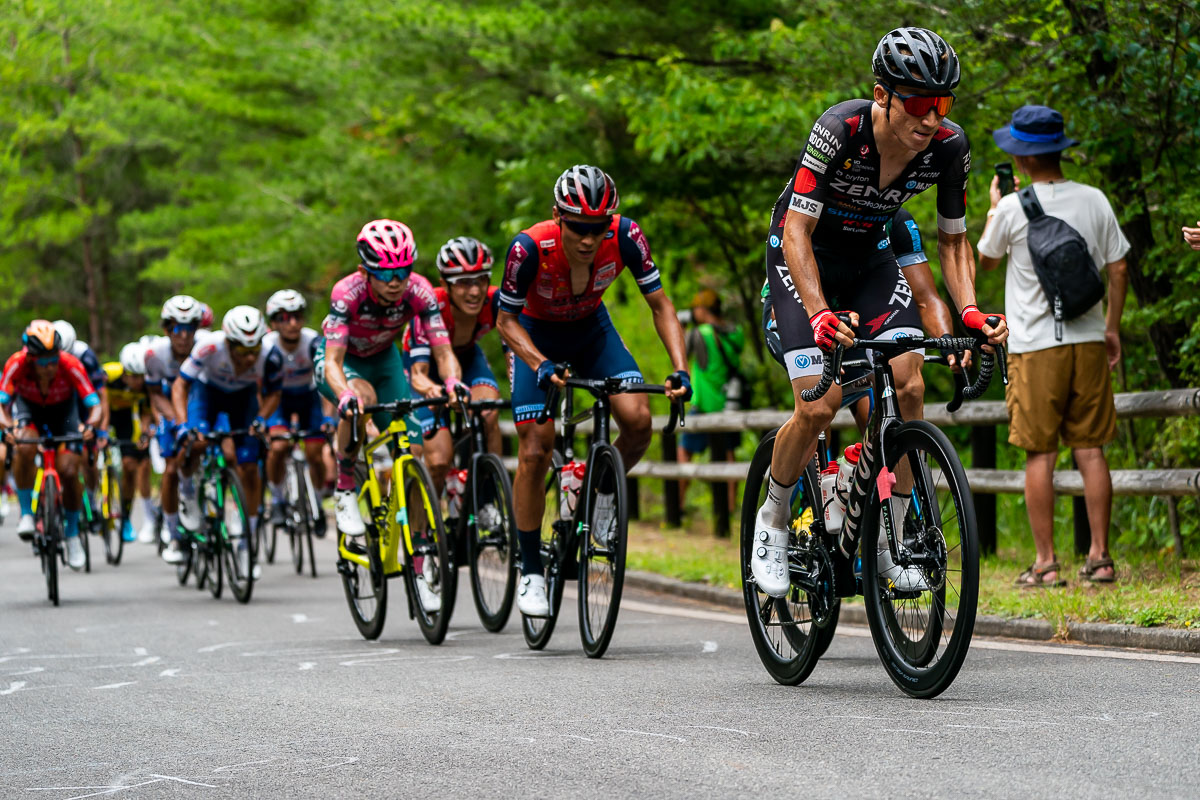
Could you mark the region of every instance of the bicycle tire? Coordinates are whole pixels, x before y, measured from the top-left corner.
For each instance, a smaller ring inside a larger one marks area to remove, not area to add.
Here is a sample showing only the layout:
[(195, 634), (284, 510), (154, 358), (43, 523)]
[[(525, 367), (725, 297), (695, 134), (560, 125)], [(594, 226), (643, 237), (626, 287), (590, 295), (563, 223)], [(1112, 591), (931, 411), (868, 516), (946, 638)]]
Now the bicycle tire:
[(156, 555), (161, 558), (162, 552), (166, 549), (167, 543), (163, 538), (164, 514), (160, 503), (155, 505), (154, 526), (156, 550)]
[[(620, 453), (610, 443), (597, 443), (590, 455), (580, 500), (584, 503), (583, 518), (588, 522), (579, 544), (579, 576), (578, 603), (580, 636), (585, 653), (591, 658), (601, 658), (610, 644), (618, 618), (624, 578), (628, 531), (628, 511), (624, 465)], [(603, 518), (609, 515), (599, 504), (600, 494), (611, 494), (613, 503), (611, 520)], [(601, 533), (605, 546), (595, 540), (598, 527), (608, 527), (608, 536)]]
[[(915, 552), (930, 551), (941, 555), (939, 568), (922, 572), (932, 588), (901, 599), (902, 611), (897, 615), (895, 599), (880, 583), (873, 551), (864, 544), (863, 577), (866, 612), (876, 650), (890, 678), (904, 693), (916, 698), (933, 698), (947, 689), (958, 675), (970, 645), (976, 613), (979, 573), (979, 544), (973, 501), (965, 472), (952, 444), (941, 430), (922, 419), (902, 423), (890, 432), (884, 456), (889, 469), (894, 469), (902, 456), (912, 469), (914, 493), (904, 524), (905, 541)], [(876, 503), (872, 503), (873, 510), (864, 521), (864, 531), (878, 530)], [(954, 595), (947, 606), (947, 587), (956, 576), (958, 583), (950, 587)], [(925, 598), (929, 600), (926, 614), (919, 613)], [(917, 637), (901, 630), (910, 624)], [(950, 502), (948, 507), (940, 498), (944, 494)], [(951, 507), (955, 517), (947, 519)]]
[[(177, 580), (180, 586), (185, 586), (194, 566), (196, 566), (196, 560), (197, 554), (189, 536), (181, 542), (181, 550), (184, 554), (184, 560), (175, 565), (176, 575)], [(161, 550), (159, 554), (161, 557)]]
[[(477, 612), (485, 629), (493, 633), (502, 631), (510, 616), (514, 601), (517, 575), (517, 540), (511, 479), (500, 458), (493, 453), (482, 453), (473, 459), (466, 494), (470, 503), (470, 513), (464, 515), (467, 541), (467, 557), (470, 568), (472, 594)], [(489, 523), (493, 512), (499, 515), (499, 521), (489, 529), (480, 528), (481, 510), (490, 504), (495, 511), (487, 514)]]
[[(379, 536), (376, 526), (369, 516), (365, 516), (366, 532), (362, 537), (350, 538), (338, 530), (339, 547), (367, 556), (368, 564), (367, 569), (350, 560), (339, 559), (338, 568), (352, 618), (361, 635), (368, 640), (375, 640), (381, 635), (386, 617), (388, 586), (379, 550)], [(367, 594), (359, 593), (364, 589), (370, 590)]]
[[(94, 534), (94, 527), (97, 522), (90, 517), (94, 510), (91, 504), (91, 493), (85, 490), (82, 494), (82, 504), (79, 519), (79, 537), (85, 556), (84, 573), (91, 573), (90, 536)], [(104, 524), (101, 519), (100, 524)]]
[[(257, 537), (249, 533), (249, 516), (246, 510), (245, 491), (236, 469), (226, 466), (222, 470), (222, 480), (224, 491), (222, 498), (222, 520), (224, 528), (218, 541), (230, 589), (237, 601), (243, 604), (249, 603), (253, 592), (254, 580), (253, 571), (257, 554)], [(239, 552), (243, 543), (248, 551), (245, 570), (241, 567)], [(241, 535), (236, 535), (236, 531), (231, 532), (231, 512), (241, 528)]]
[[(770, 676), (779, 684), (793, 686), (801, 683), (810, 676), (823, 651), (822, 639), (832, 639), (832, 629), (826, 637), (813, 620), (807, 597), (801, 602), (794, 601), (795, 589), (789, 597), (773, 598), (759, 591), (752, 577), (751, 560), (753, 553), (756, 518), (767, 484), (777, 430), (773, 430), (763, 437), (753, 457), (744, 488), (740, 525), (743, 597), (752, 639), (761, 662)], [(810, 461), (803, 472), (803, 486), (793, 500), (793, 516), (802, 515), (806, 508), (817, 514), (820, 508), (812, 489), (817, 486), (815, 465)], [(795, 532), (789, 531), (789, 545), (795, 541)]]
[(48, 598), (55, 607), (60, 606), (59, 583), (58, 578), (59, 544), (62, 540), (62, 517), (55, 482), (43, 480), (38, 506), (38, 512), (42, 517), (42, 529), (40, 551)]
[[(210, 593), (214, 599), (220, 599), (223, 593), (224, 584), (221, 551), (219, 542), (210, 545), (205, 551), (206, 575), (206, 583)], [(211, 535), (218, 536), (215, 530)]]
[[(441, 607), (438, 611), (429, 611), (422, 605), (416, 582), (417, 575), (416, 552), (405, 552), (404, 578), (416, 621), (428, 643), (438, 645), (444, 640), (454, 608), (457, 583), (457, 572), (454, 566), (451, 546), (441, 514), (439, 495), (435, 493), (431, 477), (423, 463), (415, 458), (404, 461), (401, 479), (403, 484), (411, 540), (415, 550), (421, 540), (421, 573), (440, 595)], [(429, 568), (429, 559), (433, 559), (433, 569)]]
[(528, 648), (534, 650), (542, 650), (551, 639), (560, 612), (565, 582), (560, 570), (562, 560), (558, 548), (564, 546), (553, 526), (554, 522), (559, 521), (559, 514), (561, 495), (560, 475), (563, 462), (561, 453), (556, 449), (552, 454), (550, 474), (546, 477), (546, 497), (541, 530), (543, 571), (548, 595), (550, 615), (544, 618), (529, 617), (522, 614), (522, 632)]
[[(125, 519), (123, 501), (120, 488), (120, 477), (116, 468), (110, 463), (105, 466), (106, 478), (109, 489), (108, 496), (105, 501), (109, 511), (104, 528), (104, 543), (107, 562), (113, 566), (118, 566), (123, 556), (124, 544), (123, 528)], [(114, 515), (113, 509), (119, 509), (120, 515)]]

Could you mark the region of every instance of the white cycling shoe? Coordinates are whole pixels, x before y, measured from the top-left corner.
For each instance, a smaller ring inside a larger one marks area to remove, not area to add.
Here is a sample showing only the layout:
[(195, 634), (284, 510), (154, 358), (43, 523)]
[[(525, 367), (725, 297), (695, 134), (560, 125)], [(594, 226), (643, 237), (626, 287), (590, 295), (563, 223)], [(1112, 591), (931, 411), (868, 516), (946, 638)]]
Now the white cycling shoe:
[(549, 617), (550, 612), (544, 576), (536, 574), (522, 577), (518, 588), (517, 603), (518, 609), (522, 615), (530, 617)]
[(180, 540), (172, 539), (168, 543), (162, 552), (162, 559), (169, 564), (180, 564), (187, 560), (187, 555), (184, 551)]
[(787, 530), (771, 526), (766, 523), (765, 507), (761, 507), (756, 517), (751, 567), (752, 574), (759, 589), (770, 596), (780, 598), (785, 597), (790, 587), (790, 578), (787, 556)]
[(199, 505), (194, 485), (189, 497), (181, 481), (179, 492), (179, 514), (180, 522), (188, 531), (195, 532), (199, 530), (201, 525), (201, 519)]
[[(902, 592), (919, 592), (928, 591), (929, 587), (922, 571), (916, 567), (902, 567), (895, 563), (888, 545), (882, 514), (880, 520), (880, 528), (877, 545), (877, 571), (880, 578), (893, 586), (895, 590)], [(893, 496), (888, 500), (891, 505), (893, 523), (902, 535), (908, 508), (908, 500), (897, 496)]]
[(155, 524), (152, 519), (148, 519), (143, 524), (139, 530), (137, 538), (139, 543), (148, 544), (155, 544), (156, 539), (155, 532)]
[(81, 544), (79, 535), (65, 539), (68, 566), (75, 571), (82, 570), (86, 564), (86, 555)]
[[(440, 593), (435, 591), (425, 574), (418, 574), (415, 581), (420, 604), (425, 611), (431, 613), (436, 613), (441, 610), (442, 604)], [(423, 573), (429, 570), (430, 559), (426, 558), (423, 563)]]
[(32, 541), (36, 528), (35, 520), (32, 514), (22, 514), (19, 520), (17, 528), (17, 534), (22, 541)]
[(359, 508), (357, 494), (352, 490), (339, 490), (335, 492), (336, 501), (335, 508), (335, 516), (337, 529), (347, 536), (363, 536), (366, 531)]

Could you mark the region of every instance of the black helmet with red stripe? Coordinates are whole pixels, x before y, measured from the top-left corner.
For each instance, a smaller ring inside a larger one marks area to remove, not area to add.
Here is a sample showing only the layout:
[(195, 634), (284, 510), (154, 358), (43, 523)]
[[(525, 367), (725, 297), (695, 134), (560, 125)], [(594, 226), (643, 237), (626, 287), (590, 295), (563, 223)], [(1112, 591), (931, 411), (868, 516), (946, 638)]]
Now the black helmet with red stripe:
[(443, 279), (451, 281), (461, 276), (474, 276), (488, 273), (492, 267), (494, 262), (492, 253), (486, 244), (472, 237), (460, 236), (449, 240), (439, 249), (436, 260), (436, 266)]
[(561, 211), (586, 216), (608, 216), (614, 214), (619, 205), (619, 198), (614, 181), (602, 170), (597, 167), (586, 165), (576, 165), (564, 171), (556, 183), (554, 191), (556, 205)]

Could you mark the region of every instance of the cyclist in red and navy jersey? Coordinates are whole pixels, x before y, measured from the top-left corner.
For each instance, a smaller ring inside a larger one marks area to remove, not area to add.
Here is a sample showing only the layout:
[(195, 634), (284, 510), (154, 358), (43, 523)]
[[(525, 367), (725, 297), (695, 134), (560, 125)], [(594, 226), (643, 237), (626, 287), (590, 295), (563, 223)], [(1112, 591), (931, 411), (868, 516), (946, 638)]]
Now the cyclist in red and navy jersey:
[[(33, 438), (45, 435), (60, 436), (83, 432), (85, 440), (92, 440), (92, 428), (100, 422), (102, 411), (98, 394), (90, 381), (85, 368), (75, 356), (62, 350), (61, 336), (48, 320), (34, 320), (22, 335), (23, 349), (9, 357), (0, 376), (0, 427), (9, 432), (8, 439), (14, 438), (12, 429), (29, 428), (18, 435), (22, 438)], [(62, 482), (62, 497), (65, 514), (64, 536), (69, 566), (75, 570), (82, 569), (87, 559), (78, 538), (81, 493), (78, 474), (80, 445), (69, 445), (57, 462)], [(31, 540), (35, 528), (32, 507), (32, 498), (36, 472), (36, 445), (22, 444), (15, 447), (13, 469), (21, 511), (18, 533), (23, 540)], [(80, 422), (79, 407), (89, 410), (86, 425)]]
[[(519, 437), (519, 463), (513, 486), (523, 574), (517, 596), (519, 610), (527, 616), (547, 616), (548, 607), (539, 548), (545, 498), (544, 481), (550, 464), (554, 437), (553, 423), (535, 424), (550, 384), (564, 385), (554, 373), (556, 363), (566, 362), (583, 377), (642, 380), (642, 373), (613, 326), (600, 297), (623, 269), (629, 268), (652, 312), (655, 327), (676, 371), (667, 379), (676, 386), (668, 395), (689, 400), (691, 393), (683, 336), (674, 307), (664, 291), (644, 233), (634, 220), (615, 214), (620, 200), (613, 180), (598, 167), (581, 165), (566, 170), (555, 183), (553, 217), (518, 234), (509, 246), (500, 297), (498, 326), (512, 353), (510, 360), (513, 411)], [(637, 463), (649, 445), (652, 427), (647, 394), (625, 394), (612, 397), (611, 406), (620, 434), (615, 443), (628, 469)], [(612, 504), (612, 496), (601, 492), (596, 503), (601, 509)]]
[[(930, 187), (937, 186), (939, 260), (948, 289), (966, 327), (984, 333), (994, 345), (1005, 341), (1008, 329), (1002, 319), (994, 329), (975, 305), (974, 256), (965, 234), (965, 191), (971, 156), (965, 133), (947, 119), (960, 75), (958, 56), (939, 35), (919, 27), (892, 30), (877, 44), (872, 63), (876, 83), (872, 99), (848, 101), (829, 108), (813, 126), (795, 172), (775, 206), (767, 243), (766, 266), (780, 337), (795, 396), (794, 414), (777, 434), (766, 501), (757, 514), (751, 569), (757, 585), (767, 594), (782, 598), (790, 586), (786, 550), (792, 488), (814, 451), (818, 433), (830, 423), (843, 398), (837, 384), (819, 401), (803, 403), (800, 392), (818, 383), (825, 353), (837, 344), (852, 345), (855, 333), (837, 318), (834, 308), (851, 309), (852, 325), (858, 325), (858, 311), (882, 307), (903, 279), (888, 237), (891, 220), (901, 204)], [(906, 419), (922, 417), (921, 354), (910, 353), (891, 361), (899, 406)], [(875, 339), (920, 333), (920, 316), (910, 302), (859, 331)], [(919, 569), (899, 569), (886, 546), (879, 555), (880, 572), (903, 590), (923, 589)], [(892, 516), (904, 519), (907, 475), (899, 474)]]
[[(498, 383), (478, 342), (495, 328), (499, 297), (497, 288), (490, 285), (490, 271), (494, 263), (491, 251), (482, 241), (469, 237), (457, 237), (450, 240), (439, 250), (436, 262), (442, 284), (433, 290), (463, 380), (474, 399), (491, 399), (500, 397)], [(406, 331), (403, 342), (404, 357), (414, 391), (425, 396), (436, 396), (442, 393), (440, 373), (431, 360), (431, 348), (429, 332), (421, 318), (415, 318)], [(448, 428), (448, 415), (423, 407), (413, 413), (422, 426), (424, 438), (424, 460), (438, 492), (442, 490), (446, 474), (453, 456), (453, 445)], [(501, 449), (498, 411), (490, 410), (483, 413), (489, 451), (499, 454)]]

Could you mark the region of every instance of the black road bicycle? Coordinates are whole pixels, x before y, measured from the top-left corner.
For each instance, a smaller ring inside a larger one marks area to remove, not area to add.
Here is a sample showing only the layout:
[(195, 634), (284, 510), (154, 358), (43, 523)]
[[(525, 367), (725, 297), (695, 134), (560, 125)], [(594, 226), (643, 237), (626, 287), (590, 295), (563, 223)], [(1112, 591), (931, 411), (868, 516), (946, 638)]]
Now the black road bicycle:
[[(627, 542), (628, 506), (625, 469), (621, 455), (610, 443), (610, 396), (623, 393), (664, 394), (668, 387), (613, 378), (595, 379), (568, 377), (559, 419), (560, 431), (552, 457), (552, 471), (546, 481), (546, 503), (543, 517), (541, 552), (550, 612), (548, 618), (522, 616), (522, 628), (527, 645), (532, 649), (543, 649), (552, 635), (559, 615), (565, 582), (577, 576), (580, 631), (584, 652), (594, 659), (604, 655), (615, 629), (623, 587)], [(578, 498), (565, 497), (561, 483), (562, 466), (573, 461), (576, 427), (590, 418), (592, 422), (591, 444), (586, 457), (586, 466)], [(597, 400), (590, 408), (575, 414), (572, 389), (589, 391)], [(663, 433), (671, 433), (684, 417), (683, 402), (672, 401), (670, 419)], [(537, 419), (539, 425), (549, 419), (549, 410), (558, 404), (559, 390), (553, 387), (548, 391), (545, 407)], [(567, 365), (559, 365), (555, 371), (560, 377), (566, 373)]]
[[(793, 494), (787, 550), (791, 584), (787, 597), (776, 599), (759, 591), (751, 571), (757, 511), (764, 501), (777, 430), (764, 436), (751, 463), (743, 498), (741, 526), (744, 600), (754, 645), (767, 672), (782, 685), (798, 685), (809, 676), (833, 635), (841, 598), (864, 595), (872, 639), (888, 675), (905, 694), (926, 699), (942, 693), (956, 678), (969, 647), (976, 615), (979, 547), (973, 499), (960, 459), (946, 435), (928, 421), (901, 419), (889, 360), (918, 349), (951, 353), (979, 349), (980, 339), (904, 337), (893, 341), (857, 341), (852, 349), (872, 357), (853, 366), (867, 366), (873, 373), (874, 408), (848, 498), (842, 530), (826, 531), (817, 475), (829, 463), (823, 446), (806, 466)], [(961, 373), (956, 373), (954, 397), (947, 409), (956, 410), (964, 398), (975, 399), (987, 388), (998, 361), (1003, 380), (1007, 382), (1003, 347), (979, 356), (979, 376), (970, 387)], [(877, 551), (886, 545), (896, 565), (919, 570), (921, 580), (907, 592), (877, 570)], [(840, 374), (846, 349), (840, 345), (825, 360), (821, 383), (801, 394), (807, 402), (823, 396)], [(882, 502), (897, 481), (907, 489), (894, 493), (908, 504), (903, 518), (893, 518), (893, 504)], [(945, 364), (947, 358), (934, 356), (925, 360)], [(856, 554), (861, 553), (861, 572), (855, 570)]]
[(270, 441), (289, 441), (293, 446), (287, 458), (285, 477), (286, 495), (283, 499), (285, 506), (284, 522), (281, 526), (260, 521), (260, 552), (265, 552), (269, 564), (274, 562), (278, 533), (281, 528), (290, 545), (293, 566), (297, 574), (303, 575), (306, 557), (312, 579), (317, 577), (317, 566), (314, 554), (313, 543), (318, 521), (323, 513), (320, 496), (312, 481), (311, 474), (303, 446), (306, 440), (316, 437), (329, 439), (324, 431), (304, 431), (293, 428), (284, 434), (271, 434)]

